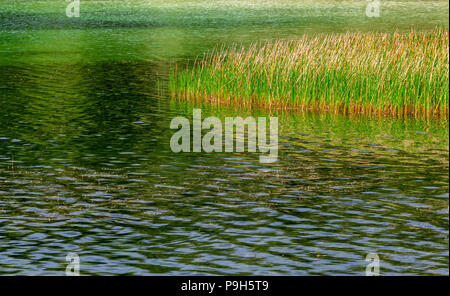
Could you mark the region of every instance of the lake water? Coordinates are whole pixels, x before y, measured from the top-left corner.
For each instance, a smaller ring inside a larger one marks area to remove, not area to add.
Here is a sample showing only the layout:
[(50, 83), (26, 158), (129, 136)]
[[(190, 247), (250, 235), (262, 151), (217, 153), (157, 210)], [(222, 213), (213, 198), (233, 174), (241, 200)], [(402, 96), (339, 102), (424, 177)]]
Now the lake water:
[[(279, 162), (261, 165), (258, 153), (172, 153), (169, 142), (174, 132), (168, 127), (175, 116), (192, 116), (193, 106), (173, 101), (157, 85), (157, 81), (165, 81), (169, 70), (218, 46), (326, 32), (407, 30), (412, 27), (429, 28), (439, 25), (448, 26), (448, 2), (416, 1), (383, 1), (380, 19), (366, 18), (364, 11), (367, 2), (309, 1), (104, 1), (81, 4), (81, 16), (77, 19), (65, 17), (66, 1), (5, 1), (0, 5), (0, 274), (65, 275), (67, 253), (74, 252), (80, 256), (82, 275), (130, 274), (195, 275), (211, 274), (308, 275), (365, 274), (367, 253), (377, 253), (381, 259), (380, 270), (383, 275), (449, 274), (449, 121), (355, 117), (327, 114), (278, 114), (280, 126)], [(227, 110), (210, 106), (199, 106), (205, 116), (265, 116), (264, 112)]]

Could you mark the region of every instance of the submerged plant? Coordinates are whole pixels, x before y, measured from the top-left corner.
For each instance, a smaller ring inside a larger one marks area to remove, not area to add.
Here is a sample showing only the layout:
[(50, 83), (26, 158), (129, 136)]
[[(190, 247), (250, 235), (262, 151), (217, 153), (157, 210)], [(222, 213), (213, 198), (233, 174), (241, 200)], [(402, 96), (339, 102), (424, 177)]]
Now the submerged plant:
[(431, 31), (402, 33), (364, 33), (324, 34), (312, 38), (304, 36), (296, 40), (282, 40), (252, 45), (246, 48), (233, 48), (216, 50), (190, 67), (173, 71), (170, 75), (169, 88), (173, 96), (180, 99), (195, 100), (245, 107), (328, 111), (350, 113), (381, 114), (448, 117), (449, 107), (449, 72), (448, 55), (449, 37), (447, 29), (436, 29)]

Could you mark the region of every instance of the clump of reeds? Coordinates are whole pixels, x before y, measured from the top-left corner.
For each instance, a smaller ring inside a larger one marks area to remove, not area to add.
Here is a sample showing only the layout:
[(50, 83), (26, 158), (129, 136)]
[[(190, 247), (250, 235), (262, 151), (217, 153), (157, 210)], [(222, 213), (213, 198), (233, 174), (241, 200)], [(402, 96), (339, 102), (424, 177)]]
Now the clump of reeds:
[(449, 38), (448, 29), (436, 29), (431, 31), (402, 33), (363, 33), (325, 34), (310, 38), (305, 36), (297, 40), (283, 40), (252, 45), (245, 48), (234, 48), (216, 50), (192, 66), (170, 72), (169, 88), (173, 96), (181, 99), (196, 100), (246, 107), (256, 106), (266, 108), (314, 110), (353, 113), (429, 116), (434, 115), (448, 117), (449, 107), (449, 71), (448, 56)]

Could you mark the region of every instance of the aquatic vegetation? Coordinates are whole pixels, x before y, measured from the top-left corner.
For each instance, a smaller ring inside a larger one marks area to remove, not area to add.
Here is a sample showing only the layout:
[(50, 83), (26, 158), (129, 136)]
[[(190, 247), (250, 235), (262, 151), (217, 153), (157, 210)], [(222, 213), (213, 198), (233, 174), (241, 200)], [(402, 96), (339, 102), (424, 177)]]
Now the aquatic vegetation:
[(247, 47), (237, 47), (217, 49), (192, 65), (182, 69), (176, 69), (170, 73), (169, 87), (172, 96), (176, 98), (249, 108), (256, 107), (260, 108), (329, 111), (340, 113), (387, 114), (399, 116), (430, 116), (449, 117), (449, 98), (448, 29), (437, 28), (429, 31), (412, 31), (405, 33), (364, 33), (322, 34), (312, 37), (304, 36), (296, 40), (280, 40), (272, 42), (256, 43)]

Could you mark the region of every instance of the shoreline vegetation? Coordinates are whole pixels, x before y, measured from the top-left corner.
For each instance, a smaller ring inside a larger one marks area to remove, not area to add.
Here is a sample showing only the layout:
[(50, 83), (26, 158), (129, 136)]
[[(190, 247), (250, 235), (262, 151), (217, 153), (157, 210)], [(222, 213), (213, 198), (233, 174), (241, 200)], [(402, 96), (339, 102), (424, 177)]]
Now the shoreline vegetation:
[(174, 99), (192, 101), (242, 108), (259, 108), (273, 110), (310, 111), (320, 111), (349, 114), (382, 115), (449, 118), (449, 68), (448, 59), (449, 37), (448, 28), (436, 28), (429, 31), (412, 31), (405, 33), (364, 33), (322, 34), (315, 37), (304, 36), (295, 40), (282, 40), (253, 44), (248, 47), (237, 47), (216, 49), (201, 60), (182, 69), (175, 68), (169, 75), (169, 91)]

